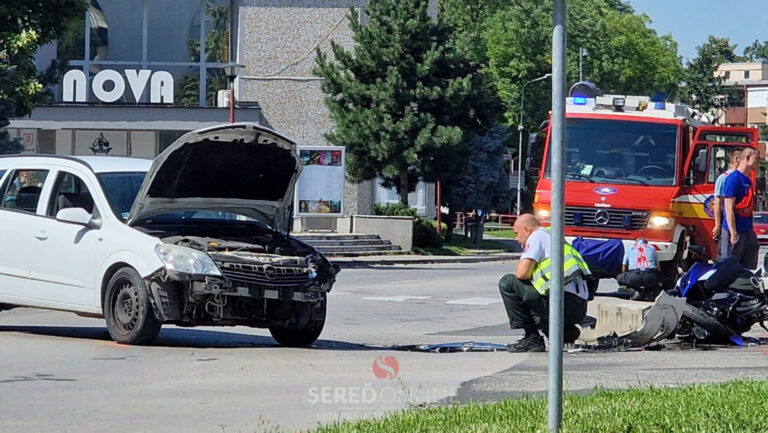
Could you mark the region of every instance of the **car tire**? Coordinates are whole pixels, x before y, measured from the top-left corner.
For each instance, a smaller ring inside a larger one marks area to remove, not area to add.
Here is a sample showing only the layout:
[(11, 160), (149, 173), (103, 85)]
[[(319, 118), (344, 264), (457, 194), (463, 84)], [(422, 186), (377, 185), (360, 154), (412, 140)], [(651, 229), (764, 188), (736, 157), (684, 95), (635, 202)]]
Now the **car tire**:
[(154, 341), (160, 331), (161, 323), (155, 316), (149, 297), (149, 292), (145, 283), (138, 273), (132, 268), (125, 267), (118, 270), (112, 277), (109, 282), (106, 290), (103, 309), (108, 331), (112, 339), (119, 343), (137, 345), (148, 344)]
[(310, 311), (311, 317), (308, 323), (303, 327), (299, 328), (283, 327), (270, 327), (269, 329), (272, 336), (280, 345), (290, 347), (307, 347), (316, 341), (322, 332), (325, 323), (327, 306), (327, 301), (325, 299), (314, 306)]

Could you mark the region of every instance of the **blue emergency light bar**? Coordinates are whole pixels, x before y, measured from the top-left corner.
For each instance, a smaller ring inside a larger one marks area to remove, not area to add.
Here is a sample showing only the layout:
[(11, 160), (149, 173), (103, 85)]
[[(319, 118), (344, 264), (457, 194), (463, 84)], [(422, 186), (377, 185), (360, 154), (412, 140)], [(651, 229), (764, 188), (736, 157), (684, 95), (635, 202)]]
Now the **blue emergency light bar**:
[(573, 103), (576, 105), (586, 105), (587, 103), (587, 99), (589, 99), (585, 97), (581, 97), (577, 96), (578, 97), (573, 97)]

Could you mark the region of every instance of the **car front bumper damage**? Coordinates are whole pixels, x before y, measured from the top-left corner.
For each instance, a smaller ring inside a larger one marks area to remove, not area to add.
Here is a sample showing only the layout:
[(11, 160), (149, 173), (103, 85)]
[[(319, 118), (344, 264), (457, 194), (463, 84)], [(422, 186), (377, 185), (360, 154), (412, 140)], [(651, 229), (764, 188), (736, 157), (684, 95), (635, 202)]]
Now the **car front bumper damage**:
[(304, 313), (325, 300), (335, 281), (336, 266), (331, 264), (321, 277), (314, 270), (301, 266), (252, 265), (217, 263), (222, 270), (222, 277), (178, 275), (163, 268), (149, 276), (146, 280), (155, 314), (160, 321), (185, 326), (210, 325), (243, 325), (259, 327), (283, 326), (299, 320)]

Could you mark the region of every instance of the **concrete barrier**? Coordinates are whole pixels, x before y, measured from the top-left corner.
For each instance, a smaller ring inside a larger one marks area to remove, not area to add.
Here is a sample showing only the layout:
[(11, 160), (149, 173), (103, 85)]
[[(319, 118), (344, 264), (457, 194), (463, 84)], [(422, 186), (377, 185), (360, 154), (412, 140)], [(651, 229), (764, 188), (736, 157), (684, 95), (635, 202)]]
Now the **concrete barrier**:
[(403, 216), (354, 215), (352, 218), (352, 233), (359, 234), (378, 234), (381, 238), (389, 241), (395, 245), (399, 245), (403, 251), (411, 251), (413, 244), (413, 217)]
[(596, 318), (596, 325), (594, 329), (588, 328), (582, 330), (579, 340), (587, 344), (595, 342), (599, 336), (604, 336), (609, 335), (614, 332), (618, 335), (624, 335), (641, 328), (643, 323), (644, 312), (652, 306), (652, 302), (633, 301), (616, 298), (598, 296), (588, 304), (588, 315), (592, 316)]

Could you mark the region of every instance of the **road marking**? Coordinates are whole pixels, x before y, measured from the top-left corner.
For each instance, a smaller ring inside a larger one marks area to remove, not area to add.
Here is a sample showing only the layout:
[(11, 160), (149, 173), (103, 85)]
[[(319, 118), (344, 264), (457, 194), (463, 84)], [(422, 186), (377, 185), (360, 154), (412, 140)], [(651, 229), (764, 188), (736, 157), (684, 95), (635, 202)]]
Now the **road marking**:
[(346, 295), (350, 294), (350, 292), (336, 291), (332, 291), (328, 293), (330, 294), (328, 295)]
[(498, 298), (484, 298), (476, 297), (474, 298), (457, 299), (455, 300), (447, 301), (446, 304), (465, 305), (488, 305), (502, 302), (502, 300)]
[(415, 296), (399, 295), (401, 296), (383, 297), (366, 297), (362, 299), (368, 300), (372, 300), (390, 302), (402, 302), (408, 300), (422, 300), (429, 299), (429, 296)]

